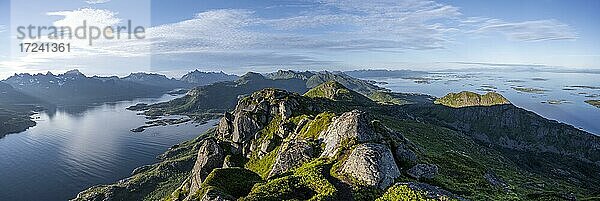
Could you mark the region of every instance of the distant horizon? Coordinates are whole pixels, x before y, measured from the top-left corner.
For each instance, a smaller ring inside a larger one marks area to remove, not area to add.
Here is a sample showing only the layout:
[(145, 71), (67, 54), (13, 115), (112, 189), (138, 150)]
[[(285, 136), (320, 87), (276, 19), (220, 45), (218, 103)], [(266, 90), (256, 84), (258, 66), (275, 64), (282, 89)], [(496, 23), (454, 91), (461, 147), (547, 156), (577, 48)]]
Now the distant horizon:
[(54, 75), (58, 75), (63, 74), (69, 71), (77, 70), (87, 77), (92, 77), (96, 76), (101, 77), (116, 77), (123, 78), (136, 73), (142, 73), (164, 75), (168, 78), (180, 79), (184, 75), (196, 71), (207, 73), (224, 73), (230, 75), (242, 76), (243, 75), (251, 72), (265, 74), (279, 71), (312, 72), (317, 72), (321, 71), (334, 72), (363, 71), (378, 71), (382, 70), (393, 71), (405, 71), (426, 72), (430, 73), (435, 72), (448, 72), (452, 71), (459, 72), (475, 72), (479, 71), (484, 72), (493, 72), (512, 71), (531, 72), (529, 71), (542, 72), (569, 73), (585, 73), (600, 74), (600, 68), (596, 69), (579, 69), (563, 67), (556, 67), (540, 65), (510, 64), (480, 65), (484, 63), (468, 63), (471, 64), (477, 64), (480, 66), (474, 67), (452, 68), (442, 68), (425, 70), (421, 69), (397, 68), (399, 69), (387, 68), (360, 68), (340, 70), (329, 70), (325, 69), (317, 70), (297, 70), (289, 68), (275, 68), (269, 71), (254, 71), (236, 72), (232, 73), (221, 70), (204, 70), (200, 68), (180, 71), (178, 74), (173, 74), (157, 71), (136, 71), (124, 74), (102, 74), (86, 73), (86, 71), (78, 68), (74, 68), (65, 70), (55, 70), (28, 72), (16, 72), (7, 76), (0, 77), (0, 81), (5, 80), (12, 76), (20, 74), (27, 74), (34, 75), (51, 73)]

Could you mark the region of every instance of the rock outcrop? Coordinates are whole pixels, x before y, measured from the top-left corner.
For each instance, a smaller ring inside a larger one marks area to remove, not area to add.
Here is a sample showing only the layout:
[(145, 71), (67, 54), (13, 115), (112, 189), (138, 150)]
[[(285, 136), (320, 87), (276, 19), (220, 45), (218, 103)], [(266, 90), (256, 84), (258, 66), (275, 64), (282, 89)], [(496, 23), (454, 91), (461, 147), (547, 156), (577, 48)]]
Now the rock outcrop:
[(213, 169), (222, 167), (225, 156), (224, 152), (221, 147), (217, 144), (216, 140), (212, 138), (207, 138), (201, 145), (199, 149), (197, 157), (196, 162), (192, 171), (190, 189), (191, 192), (195, 192), (201, 188), (201, 185), (204, 180), (210, 173)]
[(418, 164), (410, 168), (407, 172), (407, 174), (416, 179), (433, 179), (436, 175), (438, 173), (438, 169), (437, 165), (433, 164)]
[(269, 174), (269, 177), (272, 177), (278, 174), (281, 174), (298, 167), (302, 164), (309, 161), (310, 159), (314, 158), (315, 151), (311, 145), (306, 142), (300, 141), (289, 141), (291, 142), (284, 143), (279, 151), (272, 169)]
[[(292, 111), (298, 109), (299, 103), (297, 99), (300, 96), (282, 90), (272, 89), (266, 89), (252, 94), (251, 96), (241, 99), (233, 113), (226, 113), (220, 122), (217, 128), (217, 139), (231, 144), (233, 153), (240, 153), (249, 158), (251, 152), (252, 140), (257, 139), (261, 137), (258, 131), (264, 128), (274, 119), (278, 119), (282, 120), (286, 119), (292, 115)], [(269, 148), (269, 144), (260, 144), (256, 146), (263, 148), (265, 151)], [(278, 132), (280, 139), (285, 137), (290, 133), (284, 132)]]
[(467, 200), (450, 192), (435, 186), (424, 183), (412, 182), (400, 182), (393, 185), (381, 198), (377, 199), (377, 201), (392, 200), (397, 200), (401, 199), (408, 200), (456, 200), (463, 201)]
[(417, 155), (404, 144), (398, 144), (396, 149), (395, 150), (395, 157), (398, 162), (401, 163), (409, 165), (411, 165), (417, 162)]
[(340, 170), (340, 173), (359, 181), (364, 185), (377, 187), (381, 189), (384, 189), (393, 184), (395, 178), (400, 177), (400, 171), (395, 162), (391, 150), (386, 146), (381, 144), (369, 143), (364, 143), (356, 146), (348, 157), (344, 162)]
[(327, 157), (332, 158), (338, 153), (341, 148), (351, 143), (362, 143), (382, 140), (382, 136), (374, 130), (369, 119), (364, 112), (356, 110), (342, 114), (338, 117), (335, 117), (333, 121), (326, 131), (321, 134), (319, 138), (325, 145), (324, 149), (321, 155), (323, 157)]

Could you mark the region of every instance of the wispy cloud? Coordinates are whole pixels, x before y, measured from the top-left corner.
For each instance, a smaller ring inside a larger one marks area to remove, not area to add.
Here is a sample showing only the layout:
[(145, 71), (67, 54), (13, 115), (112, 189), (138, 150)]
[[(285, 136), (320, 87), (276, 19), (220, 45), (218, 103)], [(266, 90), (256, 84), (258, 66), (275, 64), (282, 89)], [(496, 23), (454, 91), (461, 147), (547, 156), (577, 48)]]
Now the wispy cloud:
[(6, 26), (4, 25), (0, 25), (0, 33), (7, 31), (6, 30)]
[(483, 34), (490, 33), (500, 33), (504, 35), (508, 38), (515, 41), (537, 41), (560, 40), (570, 40), (578, 38), (577, 33), (568, 25), (556, 20), (541, 20), (517, 22), (506, 22), (502, 20), (494, 19), (488, 19), (476, 25), (479, 27), (471, 32)]
[(520, 64), (500, 63), (496, 63), (478, 62), (447, 62), (450, 63), (456, 64), (473, 65), (484, 66), (503, 67), (527, 67), (538, 68), (549, 67), (551, 66), (540, 64)]
[(76, 27), (81, 26), (84, 21), (90, 26), (91, 25), (99, 27), (103, 27), (112, 26), (121, 22), (122, 20), (116, 17), (117, 13), (108, 10), (102, 9), (83, 8), (78, 10), (66, 11), (48, 12), (47, 15), (50, 16), (58, 16), (63, 18), (56, 21), (52, 25), (59, 27), (63, 26), (68, 27)]
[(110, 0), (86, 0), (85, 2), (89, 4), (101, 4), (106, 3), (112, 1)]

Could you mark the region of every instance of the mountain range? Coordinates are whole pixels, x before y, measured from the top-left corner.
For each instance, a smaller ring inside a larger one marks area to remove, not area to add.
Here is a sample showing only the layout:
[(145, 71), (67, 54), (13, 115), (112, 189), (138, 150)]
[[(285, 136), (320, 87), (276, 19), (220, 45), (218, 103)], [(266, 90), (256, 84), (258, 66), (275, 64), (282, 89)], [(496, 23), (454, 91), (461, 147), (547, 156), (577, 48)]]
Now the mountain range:
[(181, 90), (222, 81), (227, 81), (238, 76), (217, 73), (193, 71), (185, 75), (180, 79), (168, 78), (164, 75), (149, 73), (134, 73), (122, 78), (116, 76), (108, 77), (101, 77), (97, 76), (89, 77), (77, 70), (71, 70), (61, 74), (56, 75), (50, 72), (43, 74), (30, 74), (26, 73), (16, 74), (0, 82), (0, 137), (10, 133), (17, 133), (35, 125), (35, 122), (30, 119), (32, 112), (44, 109), (53, 109), (58, 106), (82, 106), (101, 103), (135, 99), (136, 98), (157, 97), (174, 90)]

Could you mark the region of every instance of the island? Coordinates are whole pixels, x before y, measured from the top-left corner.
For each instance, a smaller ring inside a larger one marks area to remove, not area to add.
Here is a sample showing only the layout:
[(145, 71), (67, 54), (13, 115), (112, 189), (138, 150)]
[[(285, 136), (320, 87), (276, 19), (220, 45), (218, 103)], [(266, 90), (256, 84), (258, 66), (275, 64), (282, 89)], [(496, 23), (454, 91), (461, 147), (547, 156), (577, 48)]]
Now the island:
[(600, 108), (600, 100), (586, 100), (585, 102), (593, 106)]

